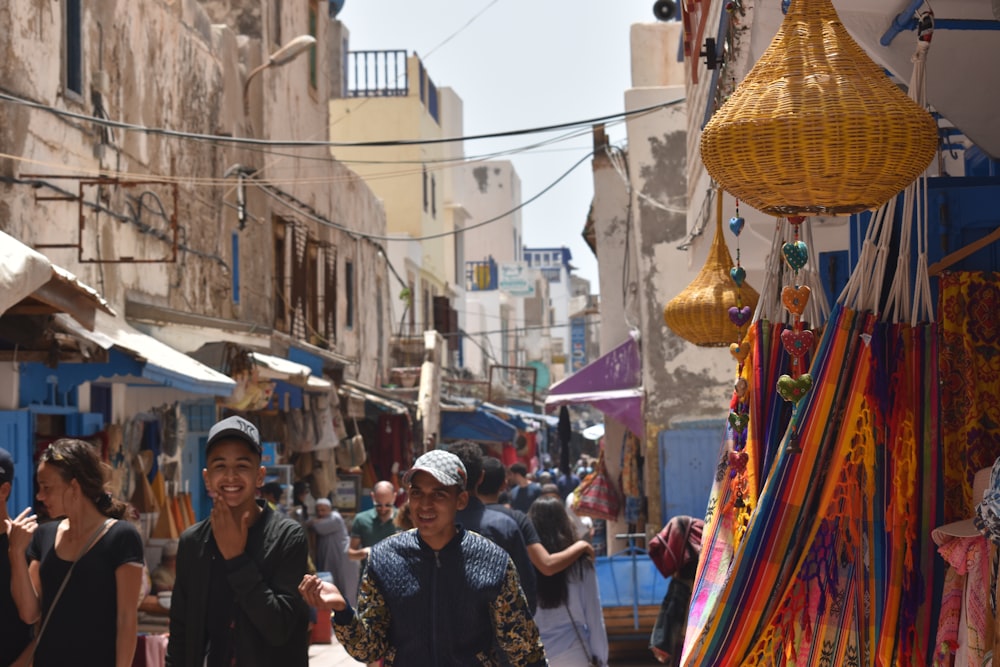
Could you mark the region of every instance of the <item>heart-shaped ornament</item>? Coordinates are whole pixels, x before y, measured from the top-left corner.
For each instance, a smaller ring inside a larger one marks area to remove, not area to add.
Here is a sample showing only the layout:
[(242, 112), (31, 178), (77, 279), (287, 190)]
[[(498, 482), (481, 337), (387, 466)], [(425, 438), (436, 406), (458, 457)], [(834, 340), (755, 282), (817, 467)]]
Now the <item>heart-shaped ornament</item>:
[(730, 412), (728, 419), (729, 423), (733, 429), (738, 433), (742, 432), (747, 426), (749, 422), (749, 415), (735, 412)]
[(742, 287), (745, 280), (746, 274), (745, 270), (741, 267), (737, 266), (730, 269), (730, 275), (737, 287)]
[(811, 292), (809, 286), (800, 286), (796, 287), (790, 286), (786, 286), (782, 289), (781, 296), (781, 301), (788, 311), (796, 315), (802, 315), (810, 298)]
[(805, 216), (789, 216), (787, 219), (789, 223), (794, 226), (801, 224), (805, 221)]
[(786, 374), (781, 376), (777, 382), (777, 390), (783, 399), (792, 403), (796, 403), (804, 397), (807, 392), (811, 389), (813, 381), (811, 375), (807, 374), (802, 374), (797, 378), (793, 378)]
[(741, 363), (747, 358), (750, 352), (750, 346), (744, 343), (742, 344), (732, 343), (729, 347), (731, 356), (736, 360)]
[(734, 235), (739, 236), (744, 227), (745, 223), (745, 219), (740, 216), (735, 216), (729, 219), (729, 227), (731, 231)]
[(730, 451), (728, 455), (729, 466), (736, 471), (741, 471), (746, 468), (748, 461), (748, 455), (746, 451), (742, 451), (738, 452), (734, 451)]
[(808, 260), (808, 252), (807, 245), (801, 241), (796, 241), (783, 244), (782, 249), (782, 253), (786, 261), (793, 270), (797, 271), (804, 267)]
[(741, 308), (734, 306), (728, 309), (729, 318), (735, 326), (740, 327), (749, 322), (753, 312), (749, 306), (745, 306)]
[(792, 356), (796, 358), (801, 358), (812, 349), (814, 338), (813, 332), (809, 330), (798, 331), (791, 329), (787, 329), (781, 332), (781, 341), (786, 351)]

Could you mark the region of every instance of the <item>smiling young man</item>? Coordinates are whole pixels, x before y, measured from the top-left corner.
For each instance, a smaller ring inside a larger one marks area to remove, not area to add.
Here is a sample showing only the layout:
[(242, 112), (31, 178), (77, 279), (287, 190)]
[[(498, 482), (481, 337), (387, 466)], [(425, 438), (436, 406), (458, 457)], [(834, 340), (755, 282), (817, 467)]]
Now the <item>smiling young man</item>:
[(385, 667), (467, 667), (471, 665), (531, 667), (547, 664), (538, 631), (532, 619), (512, 561), (505, 551), (488, 539), (455, 525), (456, 513), (467, 504), (466, 471), (458, 456), (442, 450), (433, 450), (419, 457), (403, 480), (408, 489), (410, 509), (416, 530), (400, 533), (380, 541), (371, 550), (358, 597), (358, 608), (355, 612), (336, 587), (307, 574), (298, 589), (313, 607), (333, 610), (332, 620), (337, 638), (355, 659), (368, 663), (383, 659)]
[(265, 470), (261, 465), (262, 451), (257, 427), (237, 415), (216, 423), (209, 432), (203, 478), (213, 505), (210, 517), (190, 527), (181, 536), (178, 549), (175, 584), (171, 600), (170, 633), (166, 659), (167, 666), (246, 667), (280, 665), (303, 667), (308, 666), (308, 609), (296, 588), (307, 568), (308, 541), (300, 524), (274, 511), (265, 501), (257, 499), (257, 489), (263, 485)]

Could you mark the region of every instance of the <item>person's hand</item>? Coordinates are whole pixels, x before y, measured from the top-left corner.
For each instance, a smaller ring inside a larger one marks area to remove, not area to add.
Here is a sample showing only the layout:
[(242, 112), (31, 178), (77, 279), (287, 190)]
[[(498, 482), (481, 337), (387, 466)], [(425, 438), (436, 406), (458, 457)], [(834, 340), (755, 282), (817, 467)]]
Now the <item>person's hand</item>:
[(309, 605), (315, 608), (339, 611), (346, 609), (347, 604), (345, 598), (334, 584), (322, 581), (315, 575), (306, 574), (298, 587), (300, 594)]
[(224, 559), (230, 560), (245, 552), (250, 521), (250, 511), (245, 511), (238, 521), (228, 506), (221, 502), (213, 503), (210, 519), (212, 531), (219, 550)]
[(24, 553), (27, 549), (31, 541), (33, 534), (38, 527), (36, 515), (31, 514), (32, 508), (25, 508), (16, 518), (5, 520), (9, 543), (9, 550), (18, 553)]
[(580, 556), (581, 558), (585, 558), (591, 560), (595, 559), (595, 551), (593, 545), (589, 542), (585, 540), (578, 540), (578, 543), (584, 544), (584, 549)]

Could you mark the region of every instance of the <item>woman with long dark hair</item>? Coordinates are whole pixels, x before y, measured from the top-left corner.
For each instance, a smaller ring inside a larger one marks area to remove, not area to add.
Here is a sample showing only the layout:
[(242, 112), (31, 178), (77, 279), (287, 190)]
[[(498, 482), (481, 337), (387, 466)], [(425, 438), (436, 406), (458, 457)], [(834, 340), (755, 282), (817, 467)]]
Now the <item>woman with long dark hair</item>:
[[(607, 666), (608, 644), (603, 618), (595, 569), (591, 560), (580, 558), (568, 568), (550, 576), (537, 573), (537, 609), (534, 619), (539, 629), (550, 667), (583, 667), (589, 665)], [(574, 543), (577, 539), (562, 499), (542, 496), (533, 502), (528, 513), (544, 547), (551, 553), (562, 551)]]
[(10, 536), (12, 593), (20, 616), (25, 623), (41, 622), (33, 658), (33, 667), (57, 667), (65, 665), (91, 665), (95, 667), (131, 667), (137, 639), (137, 610), (143, 573), (143, 545), (137, 529), (127, 520), (121, 520), (128, 506), (112, 497), (106, 490), (105, 468), (92, 444), (77, 439), (61, 439), (50, 444), (40, 457), (37, 471), (38, 499), (52, 521), (40, 524), (28, 507), (12, 522)]

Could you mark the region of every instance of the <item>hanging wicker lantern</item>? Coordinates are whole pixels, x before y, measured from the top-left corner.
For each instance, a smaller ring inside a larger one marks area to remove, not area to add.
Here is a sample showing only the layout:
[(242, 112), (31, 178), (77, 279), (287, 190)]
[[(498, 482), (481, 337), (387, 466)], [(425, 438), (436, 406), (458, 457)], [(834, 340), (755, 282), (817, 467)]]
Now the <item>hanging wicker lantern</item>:
[[(738, 287), (731, 274), (734, 264), (723, 235), (722, 210), (722, 194), (720, 190), (716, 196), (717, 215), (715, 235), (705, 264), (695, 279), (679, 294), (669, 301), (664, 310), (664, 319), (667, 326), (679, 336), (696, 345), (710, 347), (728, 346), (740, 342), (742, 326), (749, 321), (749, 316), (756, 308), (759, 295), (744, 279)], [(742, 320), (742, 324), (738, 325), (731, 319), (730, 311), (734, 307)]]
[(815, 214), (848, 214), (877, 208), (911, 183), (932, 161), (937, 145), (937, 128), (932, 116), (903, 93), (850, 37), (829, 0), (793, 0), (777, 34), (764, 54), (702, 131), (701, 156), (708, 172), (725, 190), (759, 210), (775, 216)]

